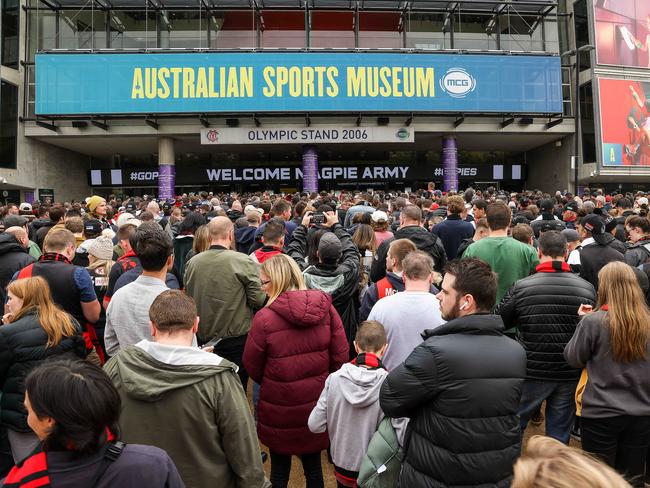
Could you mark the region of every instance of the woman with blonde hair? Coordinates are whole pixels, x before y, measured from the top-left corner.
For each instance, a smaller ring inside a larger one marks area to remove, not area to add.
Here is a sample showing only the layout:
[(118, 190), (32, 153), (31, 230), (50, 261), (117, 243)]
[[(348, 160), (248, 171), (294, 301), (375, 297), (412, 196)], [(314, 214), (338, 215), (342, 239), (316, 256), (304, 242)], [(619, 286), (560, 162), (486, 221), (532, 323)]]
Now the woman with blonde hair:
[(284, 488), (288, 484), (292, 455), (300, 455), (308, 488), (323, 487), (321, 451), (328, 447), (328, 434), (311, 434), (307, 424), (309, 415), (316, 404), (329, 373), (338, 370), (348, 358), (348, 346), (341, 319), (332, 304), (331, 295), (318, 290), (307, 290), (300, 269), (294, 260), (281, 253), (264, 262), (260, 270), (261, 287), (268, 297), (265, 307), (255, 315), (244, 350), (243, 363), (251, 378), (260, 385), (257, 428), (260, 440), (269, 448), (271, 459), (271, 481), (274, 488)]
[(597, 308), (593, 312), (589, 306), (582, 305), (577, 313), (584, 316), (571, 340), (565, 348), (564, 355), (568, 363), (575, 368), (587, 368), (588, 381), (582, 397), (581, 435), (583, 449), (598, 456), (625, 476), (633, 485), (642, 487), (647, 450), (650, 445), (650, 313), (633, 269), (623, 262), (611, 262), (602, 268), (598, 275), (599, 283)]
[(23, 404), (25, 392), (24, 387), (25, 378), (31, 370), (45, 361), (52, 359), (80, 359), (86, 357), (86, 349), (80, 325), (69, 315), (54, 304), (47, 282), (41, 276), (16, 280), (9, 284), (7, 290), (8, 299), (2, 320), (4, 325), (0, 329), (0, 385), (2, 389), (2, 396), (0, 402), (0, 422), (7, 428), (13, 456), (16, 462), (22, 460), (34, 450), (38, 443), (38, 438), (27, 425), (27, 413)]
[(192, 244), (192, 249), (189, 250), (186, 255), (185, 260), (186, 263), (194, 256), (209, 249), (211, 243), (211, 239), (209, 233), (207, 224), (201, 226), (194, 232), (194, 240)]
[(614, 470), (590, 456), (574, 448), (569, 447), (554, 439), (537, 435), (529, 439), (523, 454), (514, 465), (514, 477), (511, 488), (630, 488), (629, 484)]

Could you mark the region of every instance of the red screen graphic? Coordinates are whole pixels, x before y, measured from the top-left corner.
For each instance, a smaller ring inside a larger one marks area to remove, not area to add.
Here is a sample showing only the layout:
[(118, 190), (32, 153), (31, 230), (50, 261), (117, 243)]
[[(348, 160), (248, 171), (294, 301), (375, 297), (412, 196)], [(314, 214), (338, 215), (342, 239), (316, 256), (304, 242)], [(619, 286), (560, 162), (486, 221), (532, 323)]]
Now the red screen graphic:
[(596, 51), (598, 63), (633, 67), (650, 68), (650, 0), (595, 0)]

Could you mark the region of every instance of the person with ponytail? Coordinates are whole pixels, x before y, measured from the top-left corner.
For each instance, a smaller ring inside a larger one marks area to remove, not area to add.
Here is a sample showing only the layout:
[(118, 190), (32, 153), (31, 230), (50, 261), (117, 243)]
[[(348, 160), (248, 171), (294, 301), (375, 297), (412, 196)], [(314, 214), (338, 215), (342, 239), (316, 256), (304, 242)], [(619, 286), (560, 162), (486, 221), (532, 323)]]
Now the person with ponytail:
[(583, 305), (578, 312), (583, 317), (573, 337), (564, 350), (564, 356), (570, 365), (577, 368), (586, 368), (588, 379), (582, 398), (582, 411), (581, 424), (583, 449), (598, 456), (625, 476), (633, 486), (644, 486), (643, 478), (647, 452), (650, 445), (650, 313), (633, 269), (624, 262), (611, 262), (602, 268), (598, 274), (599, 288), (596, 309)]
[(24, 401), (27, 414), (27, 422), (39, 441), (35, 449), (12, 469), (4, 481), (3, 488), (27, 488), (31, 487), (72, 488), (82, 487), (105, 488), (111, 487), (130, 488), (185, 488), (175, 466), (165, 451), (153, 446), (126, 444), (121, 441), (118, 421), (121, 409), (120, 396), (107, 375), (99, 368), (86, 361), (73, 361), (65, 360), (49, 362), (34, 369), (26, 378)]
[(8, 300), (5, 307), (5, 314), (2, 319), (4, 325), (0, 329), (0, 384), (2, 391), (0, 402), (0, 422), (7, 428), (14, 461), (17, 462), (26, 457), (38, 444), (38, 439), (27, 424), (27, 413), (23, 404), (25, 378), (32, 369), (49, 359), (83, 359), (87, 355), (81, 327), (75, 319), (54, 304), (47, 282), (41, 276), (16, 280), (10, 283), (7, 289)]

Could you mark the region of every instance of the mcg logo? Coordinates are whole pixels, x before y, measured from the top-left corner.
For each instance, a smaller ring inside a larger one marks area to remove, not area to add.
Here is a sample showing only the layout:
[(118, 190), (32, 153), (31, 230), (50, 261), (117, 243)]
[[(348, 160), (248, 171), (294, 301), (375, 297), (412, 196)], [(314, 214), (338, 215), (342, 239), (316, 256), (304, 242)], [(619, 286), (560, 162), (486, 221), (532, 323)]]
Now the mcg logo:
[(439, 84), (442, 90), (451, 96), (457, 98), (462, 98), (471, 92), (476, 88), (476, 79), (464, 69), (460, 68), (450, 68), (440, 80)]

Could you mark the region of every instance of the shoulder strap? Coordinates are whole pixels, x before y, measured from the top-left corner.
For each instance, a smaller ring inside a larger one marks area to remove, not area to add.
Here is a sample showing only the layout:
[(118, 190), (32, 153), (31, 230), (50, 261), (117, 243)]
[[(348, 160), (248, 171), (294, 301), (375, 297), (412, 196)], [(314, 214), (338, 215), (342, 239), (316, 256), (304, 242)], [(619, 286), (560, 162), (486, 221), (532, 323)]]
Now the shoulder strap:
[(19, 273), (17, 277), (17, 279), (30, 278), (33, 276), (33, 270), (34, 264), (32, 263), (19, 271)]
[(388, 278), (389, 277), (384, 277), (376, 283), (378, 292), (378, 300), (379, 300), (387, 296), (394, 289)]
[(122, 453), (127, 444), (121, 441), (115, 441), (107, 446), (99, 467), (94, 477), (90, 486), (96, 487), (98, 482), (103, 476), (111, 464), (117, 460)]

